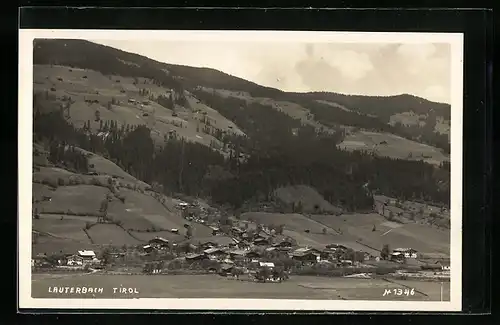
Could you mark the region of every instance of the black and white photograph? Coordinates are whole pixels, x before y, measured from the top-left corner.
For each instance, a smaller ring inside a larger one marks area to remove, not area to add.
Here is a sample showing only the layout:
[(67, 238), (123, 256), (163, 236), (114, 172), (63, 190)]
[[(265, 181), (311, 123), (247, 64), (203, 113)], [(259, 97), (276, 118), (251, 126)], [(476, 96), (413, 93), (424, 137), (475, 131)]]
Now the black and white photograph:
[(461, 307), (463, 34), (446, 33), (391, 33), (266, 31), (19, 30), (19, 303), (21, 308), (47, 308), (138, 309), (458, 311)]

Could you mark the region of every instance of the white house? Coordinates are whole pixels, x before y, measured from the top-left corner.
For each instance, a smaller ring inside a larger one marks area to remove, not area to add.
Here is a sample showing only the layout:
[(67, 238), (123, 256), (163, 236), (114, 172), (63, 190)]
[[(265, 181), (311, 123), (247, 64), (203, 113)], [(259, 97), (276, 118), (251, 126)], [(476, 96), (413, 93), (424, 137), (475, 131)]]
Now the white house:
[(82, 251), (78, 251), (78, 256), (84, 259), (88, 259), (92, 260), (96, 258), (96, 255), (94, 251), (88, 250), (84, 250)]
[(259, 262), (259, 266), (262, 267), (274, 268), (275, 267), (274, 263), (270, 262)]
[(83, 265), (83, 259), (81, 256), (75, 255), (73, 255), (67, 258), (67, 265), (70, 266), (79, 266)]
[(399, 253), (403, 254), (405, 258), (409, 258), (416, 259), (418, 255), (416, 254), (419, 253), (415, 250), (411, 248), (397, 248), (392, 251), (395, 253)]
[(184, 209), (188, 207), (189, 205), (188, 203), (184, 202), (179, 202), (177, 206), (182, 209)]

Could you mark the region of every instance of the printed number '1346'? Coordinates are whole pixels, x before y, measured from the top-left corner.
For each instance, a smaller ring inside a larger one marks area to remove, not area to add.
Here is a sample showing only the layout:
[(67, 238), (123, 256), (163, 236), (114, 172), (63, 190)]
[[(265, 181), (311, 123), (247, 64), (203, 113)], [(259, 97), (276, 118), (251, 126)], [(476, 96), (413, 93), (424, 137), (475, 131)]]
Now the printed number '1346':
[(392, 294), (398, 296), (404, 296), (402, 295), (411, 296), (409, 295), (413, 296), (415, 293), (414, 289), (404, 289), (398, 288), (400, 289), (385, 289), (383, 295), (384, 296), (390, 295)]

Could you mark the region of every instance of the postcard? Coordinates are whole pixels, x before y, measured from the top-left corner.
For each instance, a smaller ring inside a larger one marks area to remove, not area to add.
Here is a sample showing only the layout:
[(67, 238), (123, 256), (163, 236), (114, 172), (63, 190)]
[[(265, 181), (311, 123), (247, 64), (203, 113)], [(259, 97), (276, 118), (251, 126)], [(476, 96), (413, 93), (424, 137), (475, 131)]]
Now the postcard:
[(461, 311), (463, 34), (450, 33), (405, 33), (270, 31), (25, 30), (19, 32), (19, 307), (45, 309), (104, 309), (314, 311)]

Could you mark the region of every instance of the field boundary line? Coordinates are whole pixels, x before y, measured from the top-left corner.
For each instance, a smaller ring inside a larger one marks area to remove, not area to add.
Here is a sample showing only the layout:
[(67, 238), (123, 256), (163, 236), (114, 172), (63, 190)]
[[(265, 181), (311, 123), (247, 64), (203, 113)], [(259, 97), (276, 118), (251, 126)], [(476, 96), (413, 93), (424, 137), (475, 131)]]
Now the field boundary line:
[(364, 243), (360, 242), (362, 241), (356, 240), (355, 242), (359, 244), (374, 250), (380, 252), (381, 252), (381, 250), (373, 247)]
[(124, 231), (132, 238), (138, 241), (143, 243), (148, 241), (146, 241), (141, 239), (132, 234), (129, 230), (125, 229), (122, 225), (116, 224), (116, 225)]
[(88, 232), (87, 229), (83, 228), (82, 229), (89, 239), (91, 243), (91, 244), (95, 244), (94, 240), (92, 238)]
[(339, 231), (336, 230), (332, 227), (327, 225), (320, 221), (316, 220), (310, 216), (313, 216), (311, 215), (301, 214), (305, 217), (310, 220), (319, 224), (328, 229), (330, 229), (334, 231), (335, 235), (341, 235)]
[(80, 243), (83, 241), (75, 239), (74, 238), (64, 237), (53, 234), (49, 232), (41, 231), (34, 228), (33, 227), (32, 232), (33, 232), (47, 236), (58, 239), (68, 240)]

